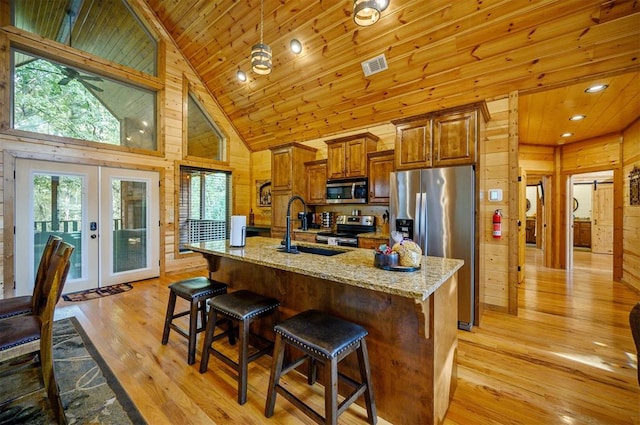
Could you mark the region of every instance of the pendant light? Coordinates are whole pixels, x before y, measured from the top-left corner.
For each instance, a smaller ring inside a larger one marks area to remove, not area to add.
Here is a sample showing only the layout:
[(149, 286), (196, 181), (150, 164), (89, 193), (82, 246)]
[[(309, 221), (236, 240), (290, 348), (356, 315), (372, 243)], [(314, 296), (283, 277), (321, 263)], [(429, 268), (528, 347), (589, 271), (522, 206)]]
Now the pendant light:
[(253, 45), (251, 51), (251, 61), (252, 69), (256, 74), (263, 75), (267, 75), (271, 73), (272, 67), (272, 52), (270, 46), (263, 43), (263, 0), (261, 0), (260, 25), (260, 43)]
[(354, 0), (353, 3), (354, 10), (353, 19), (356, 24), (362, 26), (368, 26), (372, 25), (378, 21), (381, 15), (381, 12), (387, 8), (389, 4), (389, 0)]

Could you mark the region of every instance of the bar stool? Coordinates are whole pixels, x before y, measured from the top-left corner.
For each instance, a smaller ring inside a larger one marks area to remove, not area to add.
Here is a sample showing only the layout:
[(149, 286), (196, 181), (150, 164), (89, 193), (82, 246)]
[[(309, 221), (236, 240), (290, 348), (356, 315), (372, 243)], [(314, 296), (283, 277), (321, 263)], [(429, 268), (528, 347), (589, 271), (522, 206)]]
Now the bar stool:
[[(273, 343), (258, 335), (250, 332), (250, 324), (256, 319), (270, 315), (277, 316), (278, 300), (260, 295), (247, 290), (239, 290), (212, 299), (208, 302), (210, 307), (208, 323), (205, 334), (200, 367), (200, 373), (204, 373), (208, 367), (209, 354), (212, 354), (234, 369), (238, 374), (238, 404), (243, 405), (247, 399), (247, 386), (248, 364), (265, 354), (271, 353), (273, 347)], [(217, 315), (239, 322), (239, 350), (237, 362), (213, 347), (215, 341), (234, 331), (231, 326), (228, 330), (214, 336), (215, 324), (218, 319)], [(264, 347), (249, 355), (249, 335), (255, 337), (263, 343)], [(274, 323), (277, 321), (277, 317), (273, 317)]]
[[(365, 338), (368, 333), (363, 327), (317, 310), (308, 310), (292, 317), (275, 326), (276, 335), (272, 366), (265, 410), (265, 417), (273, 416), (277, 393), (281, 394), (294, 405), (318, 423), (337, 424), (338, 416), (364, 393), (369, 424), (376, 424), (377, 416), (371, 381), (370, 368)], [(309, 359), (307, 382), (311, 385), (316, 381), (316, 362), (322, 363), (324, 367), (325, 407), (325, 417), (322, 416), (280, 384), (281, 377)], [(355, 350), (357, 354), (361, 378), (360, 383), (338, 372), (338, 363)], [(304, 352), (300, 358), (283, 367), (283, 362), (286, 343)], [(338, 378), (355, 389), (338, 405), (337, 400)]]
[[(227, 292), (227, 285), (205, 277), (197, 277), (178, 281), (169, 285), (170, 293), (162, 339), (162, 344), (167, 345), (169, 334), (172, 329), (184, 337), (188, 339), (188, 365), (195, 364), (195, 355), (197, 334), (205, 330), (207, 322), (206, 309), (206, 302), (207, 300)], [(190, 309), (176, 314), (175, 309), (177, 297), (182, 298), (190, 302)], [(174, 323), (173, 320), (186, 315), (190, 315), (189, 328), (188, 332)], [(198, 310), (201, 314), (201, 326), (198, 328)]]

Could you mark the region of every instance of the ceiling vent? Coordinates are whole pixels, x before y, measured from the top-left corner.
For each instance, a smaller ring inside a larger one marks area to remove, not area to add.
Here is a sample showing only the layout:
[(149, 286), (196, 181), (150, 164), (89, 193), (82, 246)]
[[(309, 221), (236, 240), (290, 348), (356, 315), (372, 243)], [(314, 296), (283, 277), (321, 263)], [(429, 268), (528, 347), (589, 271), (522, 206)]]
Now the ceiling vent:
[(374, 74), (387, 70), (388, 68), (387, 62), (384, 53), (374, 58), (363, 62), (361, 64), (365, 77), (368, 77)]

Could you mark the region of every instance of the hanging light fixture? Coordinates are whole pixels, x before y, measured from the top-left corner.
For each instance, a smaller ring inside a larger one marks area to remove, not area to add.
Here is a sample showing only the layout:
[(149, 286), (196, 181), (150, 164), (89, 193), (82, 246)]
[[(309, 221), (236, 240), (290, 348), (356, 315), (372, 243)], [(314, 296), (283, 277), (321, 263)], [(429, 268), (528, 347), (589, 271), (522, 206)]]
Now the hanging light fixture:
[(353, 3), (354, 10), (353, 19), (356, 24), (362, 26), (368, 26), (372, 25), (378, 21), (381, 15), (381, 12), (387, 8), (389, 4), (389, 0), (354, 0)]
[(272, 52), (270, 46), (263, 43), (263, 0), (261, 0), (260, 25), (260, 43), (253, 45), (251, 51), (251, 60), (252, 70), (259, 75), (267, 75), (271, 73), (272, 67)]

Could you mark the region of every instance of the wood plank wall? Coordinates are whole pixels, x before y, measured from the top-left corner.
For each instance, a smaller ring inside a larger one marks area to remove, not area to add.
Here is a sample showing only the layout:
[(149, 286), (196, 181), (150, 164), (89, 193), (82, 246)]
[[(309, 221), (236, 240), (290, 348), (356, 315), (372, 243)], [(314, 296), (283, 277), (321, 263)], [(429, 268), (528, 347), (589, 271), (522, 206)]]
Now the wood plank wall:
[[(478, 211), (479, 215), (479, 273), (481, 296), (481, 302), (486, 308), (508, 312), (510, 307), (509, 274), (509, 259), (510, 249), (517, 249), (517, 245), (510, 247), (510, 240), (511, 227), (507, 224), (511, 220), (517, 220), (517, 206), (509, 203), (510, 186), (516, 183), (509, 180), (510, 167), (509, 132), (509, 124), (512, 117), (509, 108), (509, 98), (499, 99), (487, 102), (491, 119), (486, 125), (484, 138), (479, 141), (479, 188), (482, 195)], [(502, 209), (503, 219), (502, 236), (499, 240), (492, 237), (492, 217), (496, 209)], [(488, 202), (488, 189), (501, 189), (503, 194), (502, 202)], [(517, 109), (514, 113), (517, 120)]]
[(622, 273), (622, 282), (628, 284), (640, 293), (640, 205), (630, 206), (629, 173), (636, 167), (640, 168), (640, 117), (623, 132), (622, 167), (621, 175), (623, 182), (623, 221), (622, 230), (623, 234), (622, 241), (623, 256)]

